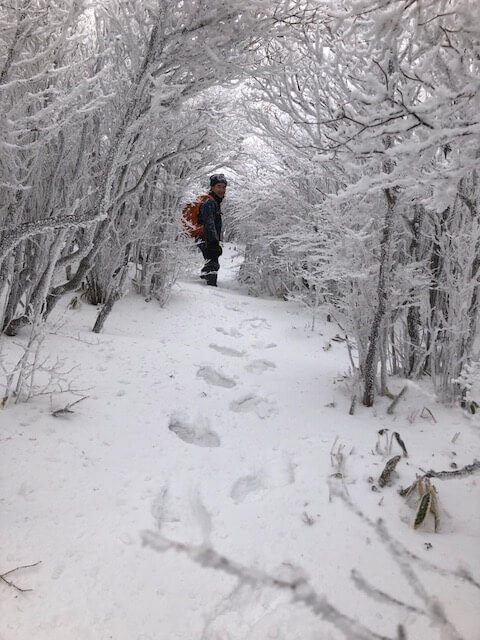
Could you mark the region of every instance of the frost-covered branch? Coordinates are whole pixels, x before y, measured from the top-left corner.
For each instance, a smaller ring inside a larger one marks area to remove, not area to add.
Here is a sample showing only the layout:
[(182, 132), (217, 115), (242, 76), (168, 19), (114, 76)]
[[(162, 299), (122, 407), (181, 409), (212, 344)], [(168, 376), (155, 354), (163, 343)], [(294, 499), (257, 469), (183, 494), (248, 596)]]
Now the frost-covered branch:
[(378, 537), (402, 572), (405, 578), (423, 605), (425, 613), (434, 625), (440, 628), (447, 638), (451, 640), (462, 640), (461, 636), (450, 621), (441, 603), (429, 593), (418, 577), (413, 567), (412, 560), (418, 561), (424, 566), (436, 573), (453, 575), (462, 580), (466, 579), (463, 571), (447, 572), (433, 564), (423, 561), (413, 554), (401, 543), (393, 538), (382, 520), (374, 522), (342, 491), (333, 488), (335, 495), (345, 503), (347, 507), (376, 532)]
[(171, 550), (185, 555), (193, 561), (203, 567), (217, 570), (253, 587), (267, 587), (290, 593), (293, 602), (303, 604), (317, 616), (330, 623), (340, 630), (348, 640), (393, 640), (394, 636), (387, 636), (375, 633), (341, 611), (330, 603), (326, 597), (317, 593), (310, 584), (308, 578), (301, 572), (287, 580), (274, 577), (262, 571), (242, 565), (219, 553), (207, 544), (199, 546), (188, 545), (170, 540), (157, 532), (148, 531), (143, 533), (143, 543), (157, 551), (164, 552)]
[(44, 218), (31, 222), (25, 222), (10, 230), (5, 232), (0, 239), (0, 262), (22, 241), (28, 238), (55, 230), (82, 227), (87, 226), (93, 223), (97, 220), (98, 213), (95, 211), (88, 211), (82, 214), (77, 215)]

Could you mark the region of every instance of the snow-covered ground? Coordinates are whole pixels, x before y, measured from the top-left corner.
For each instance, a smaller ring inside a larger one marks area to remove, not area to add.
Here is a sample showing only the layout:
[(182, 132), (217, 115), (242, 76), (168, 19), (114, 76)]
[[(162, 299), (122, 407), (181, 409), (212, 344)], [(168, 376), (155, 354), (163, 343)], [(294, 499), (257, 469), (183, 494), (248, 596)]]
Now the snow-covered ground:
[[(234, 281), (240, 258), (232, 247), (226, 248), (217, 290), (192, 277), (177, 284), (165, 309), (131, 294), (117, 304), (100, 337), (90, 332), (97, 312), (90, 305), (67, 311), (67, 299), (57, 310), (67, 320), (46, 340), (49, 351), (78, 366), (71, 375), (88, 398), (74, 407), (71, 415), (53, 418), (49, 397), (35, 398), (25, 405), (11, 405), (0, 413), (1, 466), (0, 473), (0, 574), (26, 592), (0, 581), (0, 640), (326, 640), (344, 637), (338, 627), (348, 628), (352, 619), (360, 624), (345, 637), (433, 639), (447, 638), (480, 639), (480, 475), (435, 480), (441, 509), (440, 532), (434, 533), (431, 515), (422, 529), (412, 529), (414, 511), (397, 492), (424, 470), (451, 471), (480, 459), (480, 425), (478, 417), (440, 406), (424, 387), (412, 384), (391, 415), (386, 414), (389, 400), (380, 398), (372, 410), (360, 406), (349, 416), (351, 389), (345, 376), (349, 366), (344, 343), (332, 340), (340, 329), (322, 318), (311, 333), (308, 314), (293, 303), (251, 297)], [(393, 486), (378, 487), (378, 478), (389, 458), (402, 453), (396, 442), (388, 454), (382, 427), (400, 433), (410, 456), (401, 458)], [(203, 542), (229, 560), (220, 561), (215, 554), (199, 555), (205, 567), (191, 557)], [(55, 397), (53, 409), (61, 408), (74, 397)], [(404, 382), (392, 381), (392, 391), (398, 394)], [(439, 626), (443, 609), (451, 624)], [(288, 583), (301, 584), (294, 594)], [(396, 630), (402, 623), (406, 637)], [(279, 580), (269, 584), (267, 575)]]

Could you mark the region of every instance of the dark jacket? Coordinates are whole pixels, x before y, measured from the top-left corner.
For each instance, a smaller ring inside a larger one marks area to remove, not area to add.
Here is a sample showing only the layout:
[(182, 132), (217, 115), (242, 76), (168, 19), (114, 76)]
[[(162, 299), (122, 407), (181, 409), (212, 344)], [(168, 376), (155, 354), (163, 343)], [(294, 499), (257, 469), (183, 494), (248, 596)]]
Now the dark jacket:
[(220, 206), (222, 199), (212, 192), (210, 190), (209, 195), (215, 199), (206, 198), (203, 202), (200, 208), (198, 218), (199, 223), (204, 225), (204, 239), (208, 245), (212, 247), (216, 245), (220, 242), (222, 226), (222, 217)]

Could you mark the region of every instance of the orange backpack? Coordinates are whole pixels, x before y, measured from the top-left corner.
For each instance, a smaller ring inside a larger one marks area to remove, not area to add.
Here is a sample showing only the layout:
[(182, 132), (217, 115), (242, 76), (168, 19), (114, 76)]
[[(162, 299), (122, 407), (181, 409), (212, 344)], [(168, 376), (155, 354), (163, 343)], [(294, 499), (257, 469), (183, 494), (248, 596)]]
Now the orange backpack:
[(198, 222), (199, 211), (202, 203), (207, 199), (215, 200), (212, 196), (205, 194), (198, 196), (196, 201), (187, 204), (183, 209), (181, 219), (184, 227), (187, 234), (194, 238), (202, 236), (204, 232), (204, 226)]

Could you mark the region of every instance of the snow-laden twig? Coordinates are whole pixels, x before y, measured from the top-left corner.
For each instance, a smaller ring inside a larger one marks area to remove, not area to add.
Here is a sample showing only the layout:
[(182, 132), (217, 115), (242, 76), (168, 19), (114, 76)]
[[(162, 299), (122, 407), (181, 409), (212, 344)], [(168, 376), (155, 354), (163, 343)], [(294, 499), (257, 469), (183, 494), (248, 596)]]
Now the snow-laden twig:
[(310, 609), (315, 615), (332, 624), (343, 633), (348, 640), (393, 640), (392, 637), (378, 634), (340, 611), (329, 602), (325, 596), (317, 593), (310, 584), (308, 578), (301, 572), (289, 579), (283, 579), (274, 577), (265, 572), (241, 564), (219, 553), (207, 543), (197, 546), (180, 543), (169, 539), (159, 532), (145, 531), (142, 537), (144, 545), (148, 546), (157, 551), (162, 552), (172, 550), (185, 555), (200, 566), (220, 571), (237, 579), (242, 583), (248, 584), (259, 587), (268, 587), (291, 593), (293, 602), (301, 603)]
[[(433, 624), (441, 629), (445, 639), (454, 640), (463, 640), (461, 636), (448, 618), (441, 602), (430, 594), (421, 582), (413, 569), (412, 561), (418, 558), (391, 536), (383, 520), (379, 519), (376, 523), (363, 513), (359, 507), (347, 496), (342, 492), (337, 490), (335, 495), (344, 501), (348, 508), (377, 533), (380, 540), (397, 564), (409, 584), (424, 606), (426, 614)], [(434, 572), (444, 575), (453, 575), (461, 579), (466, 579), (462, 570), (455, 572), (448, 572), (430, 563), (421, 563)]]
[(352, 569), (351, 574), (352, 579), (357, 588), (365, 592), (370, 597), (380, 602), (396, 605), (407, 610), (420, 615), (426, 615), (424, 610), (420, 609), (391, 596), (387, 593), (373, 586), (363, 577), (361, 573), (354, 569)]

